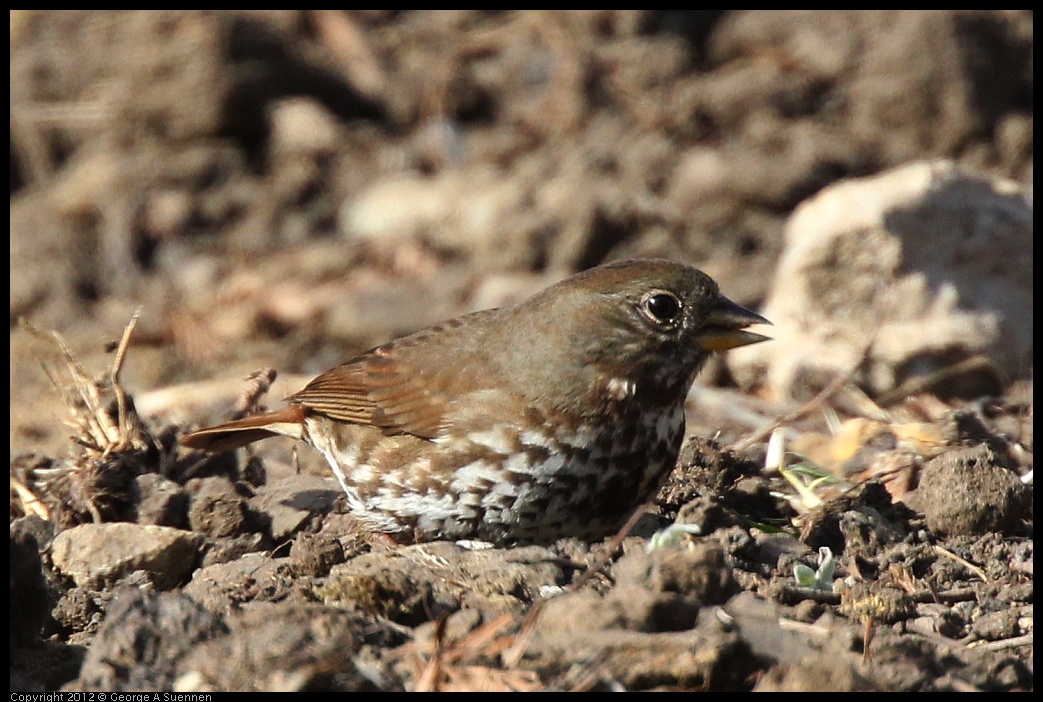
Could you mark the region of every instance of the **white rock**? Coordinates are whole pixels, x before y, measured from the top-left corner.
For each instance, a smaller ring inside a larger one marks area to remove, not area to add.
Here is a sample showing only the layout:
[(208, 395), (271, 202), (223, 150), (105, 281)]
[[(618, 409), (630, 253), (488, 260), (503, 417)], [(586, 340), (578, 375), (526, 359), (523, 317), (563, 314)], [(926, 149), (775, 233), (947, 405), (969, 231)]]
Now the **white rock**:
[(348, 238), (362, 241), (387, 243), (415, 239), (427, 240), (440, 248), (460, 252), (494, 249), (504, 245), (510, 217), (520, 208), (524, 193), (517, 182), (506, 174), (485, 168), (449, 170), (427, 177), (408, 175), (391, 176), (378, 181), (343, 205), (340, 214), (340, 229)]
[(1033, 319), (1032, 213), (1031, 191), (1013, 183), (961, 170), (949, 162), (920, 162), (867, 178), (842, 182), (827, 188), (799, 206), (786, 225), (785, 246), (763, 314), (772, 320), (774, 342), (731, 351), (728, 364), (742, 383), (764, 382), (781, 397), (806, 397), (857, 364), (869, 340), (874, 339), (868, 364), (856, 378), (874, 393), (886, 392), (911, 376), (929, 372), (977, 354), (986, 354), (998, 371), (1009, 380), (1031, 372)]

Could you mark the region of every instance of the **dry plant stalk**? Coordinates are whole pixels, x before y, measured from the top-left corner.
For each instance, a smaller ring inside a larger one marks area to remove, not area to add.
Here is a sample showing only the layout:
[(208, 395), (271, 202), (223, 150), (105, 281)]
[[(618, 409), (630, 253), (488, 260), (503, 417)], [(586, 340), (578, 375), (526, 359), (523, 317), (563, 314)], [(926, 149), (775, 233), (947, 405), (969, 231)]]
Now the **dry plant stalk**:
[(425, 663), (414, 648), (414, 664), (416, 668), (415, 692), (433, 692), (494, 691), (499, 692), (522, 691), (537, 691), (544, 688), (536, 672), (517, 669), (510, 666), (494, 667), (490, 663), (512, 647), (516, 636), (505, 631), (514, 624), (514, 617), (509, 614), (504, 614), (479, 626), (460, 640), (447, 645), (445, 639), (446, 617), (436, 621), (433, 644), (434, 649)]
[(141, 312), (140, 307), (125, 328), (110, 368), (97, 378), (90, 378), (61, 335), (56, 331), (45, 333), (22, 320), (20, 326), (57, 349), (64, 364), (64, 379), (61, 369), (44, 364), (44, 371), (68, 408), (69, 414), (64, 423), (75, 433), (70, 437), (79, 450), (67, 460), (55, 461), (55, 466), (31, 469), (23, 476), (11, 474), (11, 483), (25, 512), (68, 525), (89, 519), (98, 522), (113, 518), (112, 509), (137, 474), (157, 470), (156, 456), (164, 456), (161, 448), (134, 409), (132, 400), (121, 385), (120, 374), (127, 357), (131, 337)]

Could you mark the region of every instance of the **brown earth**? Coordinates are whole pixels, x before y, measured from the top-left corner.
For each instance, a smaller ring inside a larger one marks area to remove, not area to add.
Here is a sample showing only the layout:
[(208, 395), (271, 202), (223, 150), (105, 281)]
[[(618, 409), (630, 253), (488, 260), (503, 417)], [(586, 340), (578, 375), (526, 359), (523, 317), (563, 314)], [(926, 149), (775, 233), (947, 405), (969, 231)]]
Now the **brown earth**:
[[(853, 413), (837, 394), (810, 408), (742, 386), (719, 364), (705, 373), (689, 407), (689, 440), (671, 482), (628, 533), (604, 543), (471, 551), (449, 542), (393, 548), (356, 529), (320, 458), (283, 440), (264, 443), (251, 455), (206, 457), (176, 447), (180, 433), (259, 402), (268, 378), (241, 380), (261, 367), (279, 369), (270, 404), (311, 376), (370, 346), (462, 312), (512, 302), (571, 272), (611, 259), (656, 255), (695, 263), (716, 278), (730, 298), (755, 309), (765, 299), (783, 243), (781, 229), (795, 206), (833, 182), (932, 157), (1024, 184), (1032, 184), (1032, 12), (1020, 11), (164, 12), (11, 12), (11, 689), (15, 691), (420, 689), (709, 690), (1032, 690), (1032, 487), (1032, 362), (983, 397), (930, 383), (858, 439), (829, 480), (804, 497), (764, 460), (769, 426), (777, 419), (793, 434), (831, 444), (823, 406), (843, 421)], [(40, 361), (73, 386), (55, 344), (15, 322), (59, 331), (89, 376), (111, 368), (113, 343), (139, 305), (143, 309), (118, 380), (133, 405), (122, 428), (107, 375), (95, 407), (76, 399), (75, 442)], [(815, 567), (825, 547), (837, 564), (811, 587), (796, 582), (795, 565)], [(929, 438), (906, 441), (910, 425)]]

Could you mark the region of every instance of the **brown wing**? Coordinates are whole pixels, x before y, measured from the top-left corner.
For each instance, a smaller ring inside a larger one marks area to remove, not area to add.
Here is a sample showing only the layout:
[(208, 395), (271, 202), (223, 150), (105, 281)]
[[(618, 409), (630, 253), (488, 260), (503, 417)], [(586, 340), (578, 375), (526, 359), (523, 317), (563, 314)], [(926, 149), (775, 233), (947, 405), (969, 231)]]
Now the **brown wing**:
[[(489, 311), (451, 321), (380, 347), (320, 375), (287, 400), (334, 419), (379, 427), (389, 434), (406, 433), (425, 438), (434, 438), (444, 423), (444, 418), (455, 398), (490, 387), (490, 370), (480, 350), (482, 319)], [(479, 328), (470, 328), (475, 322)]]

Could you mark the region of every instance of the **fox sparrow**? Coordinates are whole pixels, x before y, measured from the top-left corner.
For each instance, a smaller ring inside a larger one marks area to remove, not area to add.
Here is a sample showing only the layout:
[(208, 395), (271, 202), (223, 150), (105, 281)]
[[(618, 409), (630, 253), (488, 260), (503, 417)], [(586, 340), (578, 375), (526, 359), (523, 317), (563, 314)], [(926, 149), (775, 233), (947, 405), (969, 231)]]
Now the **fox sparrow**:
[(602, 265), (559, 282), (519, 305), (477, 312), (433, 326), (374, 349), (316, 377), (281, 410), (203, 429), (183, 437), (182, 445), (212, 451), (230, 450), (278, 434), (307, 442), (324, 455), (344, 490), (353, 513), (369, 528), (400, 540), (474, 539), (499, 544), (544, 543), (568, 536), (592, 540), (615, 532), (638, 506), (654, 495), (675, 465), (685, 430), (684, 401), (698, 371), (712, 353), (767, 339), (742, 328), (768, 320), (722, 297), (714, 280), (691, 266), (660, 260), (632, 260)]

